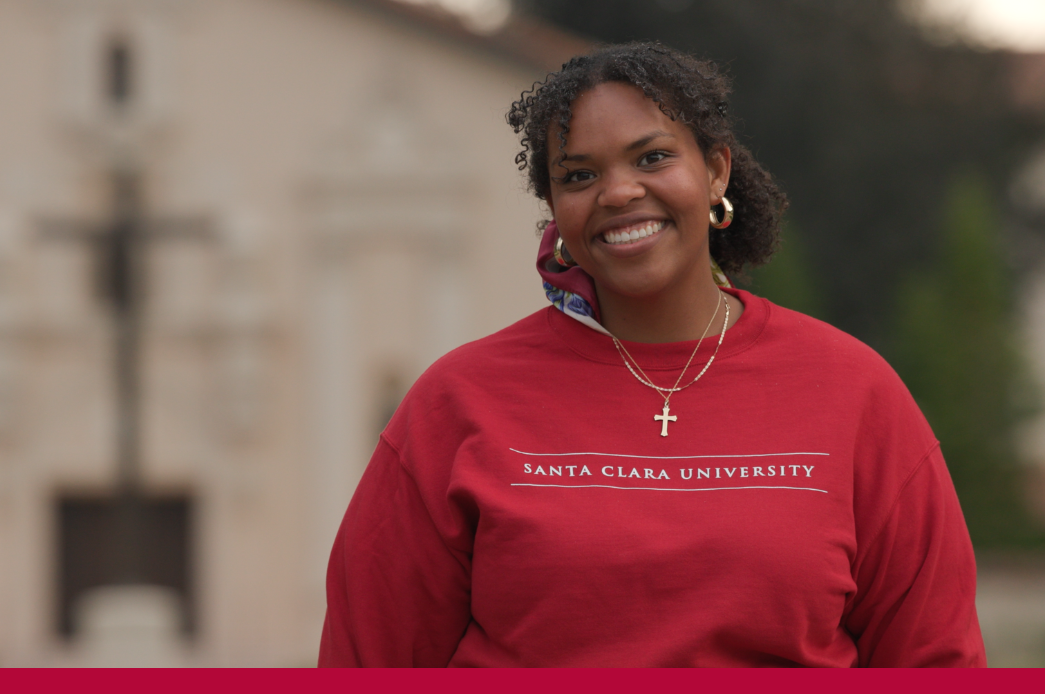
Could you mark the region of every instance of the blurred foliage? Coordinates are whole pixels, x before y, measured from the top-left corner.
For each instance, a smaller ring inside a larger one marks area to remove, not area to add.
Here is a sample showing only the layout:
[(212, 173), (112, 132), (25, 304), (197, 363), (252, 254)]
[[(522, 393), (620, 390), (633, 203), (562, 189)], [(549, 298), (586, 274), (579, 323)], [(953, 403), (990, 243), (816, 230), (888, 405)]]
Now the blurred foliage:
[(900, 284), (892, 360), (941, 441), (974, 540), (980, 546), (1043, 544), (1042, 534), (1034, 529), (1023, 504), (1013, 503), (1013, 492), (1019, 488), (1019, 465), (1012, 435), (1013, 425), (1028, 414), (1029, 398), (1012, 390), (1027, 381), (1012, 326), (1012, 283), (1003, 259), (999, 211), (983, 178), (967, 172), (954, 178), (945, 198), (939, 256), (935, 265), (914, 274)]
[(797, 234), (792, 223), (785, 221), (781, 246), (769, 264), (750, 271), (750, 291), (767, 298), (777, 304), (823, 320), (827, 318), (823, 296), (814, 267), (811, 262), (807, 246), (801, 236)]
[[(1020, 372), (1013, 345), (1012, 300), (1000, 228), (1011, 211), (990, 208), (1030, 150), (1045, 137), (1044, 123), (1010, 107), (1010, 62), (1004, 54), (931, 44), (897, 13), (892, 0), (525, 0), (526, 9), (571, 31), (604, 42), (655, 40), (716, 61), (732, 74), (736, 88), (731, 104), (741, 139), (780, 182), (792, 201), (779, 254), (769, 266), (751, 271), (753, 289), (784, 305), (829, 321), (871, 345), (896, 363), (940, 438), (979, 546), (1025, 545), (1032, 540), (1020, 508), (1012, 430), (1019, 413), (1011, 398)], [(954, 171), (979, 171), (979, 178), (954, 179)], [(900, 304), (895, 301), (897, 287), (905, 287)], [(939, 223), (940, 209), (948, 210), (946, 223)]]
[(913, 268), (930, 261), (935, 247), (934, 218), (949, 173), (965, 167), (981, 171), (989, 181), (1006, 182), (1031, 145), (1042, 138), (1041, 124), (1017, 115), (1008, 106), (1008, 64), (1003, 56), (964, 48), (932, 46), (894, 12), (892, 0), (522, 0), (531, 10), (570, 30), (601, 41), (656, 40), (714, 60), (728, 69), (736, 82), (730, 110), (739, 118), (739, 136), (781, 182), (791, 199), (790, 221), (801, 231), (812, 264), (823, 281), (825, 308), (832, 322), (880, 350), (887, 343), (892, 322), (891, 293), (868, 288), (893, 286)]

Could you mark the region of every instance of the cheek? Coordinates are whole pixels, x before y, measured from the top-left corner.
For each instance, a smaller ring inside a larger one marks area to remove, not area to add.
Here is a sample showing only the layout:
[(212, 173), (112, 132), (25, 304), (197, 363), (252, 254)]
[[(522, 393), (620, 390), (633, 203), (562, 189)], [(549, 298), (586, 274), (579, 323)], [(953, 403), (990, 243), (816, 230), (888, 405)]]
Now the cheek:
[(671, 209), (673, 215), (682, 218), (706, 216), (710, 205), (708, 183), (698, 178), (691, 172), (680, 171), (665, 176), (651, 192), (659, 198), (665, 205)]
[(565, 236), (575, 233), (580, 233), (584, 226), (588, 208), (574, 196), (571, 196), (554, 201), (554, 216), (561, 233)]

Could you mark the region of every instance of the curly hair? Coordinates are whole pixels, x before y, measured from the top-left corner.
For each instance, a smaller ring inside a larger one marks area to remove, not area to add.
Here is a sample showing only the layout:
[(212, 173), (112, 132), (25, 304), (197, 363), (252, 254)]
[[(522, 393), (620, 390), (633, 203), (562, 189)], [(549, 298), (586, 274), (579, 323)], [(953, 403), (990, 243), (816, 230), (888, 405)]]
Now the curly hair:
[(543, 201), (550, 197), (549, 132), (551, 123), (558, 125), (558, 152), (564, 151), (575, 99), (585, 91), (605, 82), (627, 83), (641, 89), (666, 115), (687, 125), (705, 155), (717, 147), (728, 147), (733, 157), (728, 196), (736, 209), (732, 225), (726, 230), (710, 229), (710, 252), (725, 272), (741, 272), (744, 266), (765, 264), (777, 248), (781, 216), (789, 204), (785, 195), (747, 149), (735, 137), (727, 99), (732, 87), (729, 79), (714, 64), (656, 43), (635, 42), (603, 47), (590, 54), (573, 58), (541, 82), (536, 82), (513, 103), (505, 119), (521, 138), (521, 150), (515, 158), (520, 170), (527, 170), (530, 190)]

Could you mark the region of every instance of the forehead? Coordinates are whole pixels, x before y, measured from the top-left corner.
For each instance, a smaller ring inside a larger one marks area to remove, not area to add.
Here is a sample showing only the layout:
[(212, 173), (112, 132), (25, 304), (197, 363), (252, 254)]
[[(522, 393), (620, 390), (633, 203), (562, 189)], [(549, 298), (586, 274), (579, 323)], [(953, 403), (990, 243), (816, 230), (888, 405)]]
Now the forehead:
[[(681, 121), (673, 120), (664, 113), (656, 102), (646, 96), (638, 87), (620, 82), (605, 82), (583, 92), (571, 103), (571, 115), (564, 150), (569, 155), (605, 153), (615, 150), (623, 150), (637, 140), (654, 131), (662, 131), (673, 135), (681, 141), (696, 144), (689, 130)], [(553, 161), (563, 156), (558, 147), (560, 127), (554, 121), (549, 128), (549, 159)]]

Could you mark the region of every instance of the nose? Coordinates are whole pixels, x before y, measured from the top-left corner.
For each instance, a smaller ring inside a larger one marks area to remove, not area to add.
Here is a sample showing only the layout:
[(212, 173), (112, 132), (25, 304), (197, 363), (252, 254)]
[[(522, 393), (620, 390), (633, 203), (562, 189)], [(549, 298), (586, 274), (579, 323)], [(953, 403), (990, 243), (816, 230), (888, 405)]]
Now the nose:
[(633, 201), (644, 197), (646, 193), (645, 189), (630, 172), (607, 172), (603, 178), (603, 187), (597, 198), (597, 204), (606, 207), (624, 207)]

